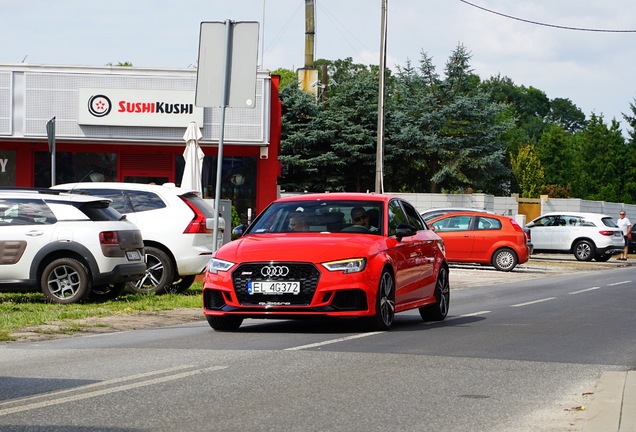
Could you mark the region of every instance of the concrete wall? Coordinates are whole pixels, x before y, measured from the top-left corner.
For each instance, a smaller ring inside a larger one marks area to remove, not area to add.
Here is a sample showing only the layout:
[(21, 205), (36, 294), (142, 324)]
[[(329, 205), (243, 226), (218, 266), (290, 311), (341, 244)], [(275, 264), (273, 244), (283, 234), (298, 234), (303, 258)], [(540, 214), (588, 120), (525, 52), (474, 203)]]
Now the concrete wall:
[[(466, 207), (483, 209), (514, 217), (518, 216), (518, 205), (516, 197), (497, 197), (480, 193), (466, 194), (441, 194), (419, 193), (399, 193), (387, 192), (387, 194), (402, 197), (410, 202), (421, 212), (430, 208), (447, 207)], [(541, 215), (555, 211), (566, 211), (600, 213), (609, 215), (618, 220), (619, 210), (624, 209), (628, 216), (636, 220), (636, 205), (598, 201), (592, 201), (575, 198), (566, 199), (562, 198), (541, 198)]]

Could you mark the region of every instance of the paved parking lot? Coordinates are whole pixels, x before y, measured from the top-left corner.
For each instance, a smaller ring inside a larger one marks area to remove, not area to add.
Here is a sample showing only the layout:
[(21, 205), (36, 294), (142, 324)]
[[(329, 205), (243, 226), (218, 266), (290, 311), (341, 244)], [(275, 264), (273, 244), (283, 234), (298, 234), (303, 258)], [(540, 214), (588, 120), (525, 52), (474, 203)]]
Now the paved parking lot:
[(636, 255), (630, 255), (627, 261), (620, 261), (613, 259), (603, 263), (594, 261), (588, 262), (577, 261), (572, 254), (534, 254), (527, 263), (517, 266), (512, 272), (504, 272), (498, 271), (493, 267), (485, 265), (450, 263), (450, 277), (451, 289), (458, 289), (487, 284), (499, 284), (538, 278), (560, 274), (565, 274), (575, 271), (591, 271), (628, 266), (636, 262)]

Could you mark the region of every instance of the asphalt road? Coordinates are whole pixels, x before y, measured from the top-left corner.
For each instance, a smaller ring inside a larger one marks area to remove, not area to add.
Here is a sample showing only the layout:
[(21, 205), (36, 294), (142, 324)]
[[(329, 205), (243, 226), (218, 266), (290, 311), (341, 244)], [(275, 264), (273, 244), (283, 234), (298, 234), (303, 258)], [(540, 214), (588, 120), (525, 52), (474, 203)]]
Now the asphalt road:
[(525, 278), (522, 271), (505, 275), (491, 273), (486, 269), (458, 266), (450, 272), (473, 281), (496, 277), (514, 278), (508, 283), (479, 283), (459, 287), (452, 292), (450, 316), (443, 323), (423, 323), (416, 312), (399, 315), (391, 332), (361, 333), (355, 321), (248, 321), (235, 333), (213, 332), (204, 320), (175, 326), (29, 343), (13, 343), (0, 346), (0, 430), (5, 431), (349, 431), (382, 431), (393, 428), (403, 431), (580, 431), (585, 421), (585, 408), (602, 373), (636, 368), (636, 314), (632, 313), (636, 298), (636, 269), (606, 263), (608, 270), (590, 271), (578, 268)]

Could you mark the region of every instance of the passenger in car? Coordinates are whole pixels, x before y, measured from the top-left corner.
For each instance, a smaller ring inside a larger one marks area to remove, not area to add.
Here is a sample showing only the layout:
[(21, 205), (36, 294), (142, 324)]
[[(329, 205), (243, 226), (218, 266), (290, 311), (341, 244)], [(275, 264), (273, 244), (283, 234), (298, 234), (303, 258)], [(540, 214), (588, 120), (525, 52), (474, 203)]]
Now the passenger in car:
[(292, 214), (289, 221), (289, 227), (290, 231), (308, 231), (309, 229), (307, 224), (306, 219), (304, 214), (300, 212), (297, 212)]
[(377, 232), (378, 228), (374, 226), (371, 226), (369, 220), (369, 216), (364, 208), (360, 206), (352, 208), (351, 215), (352, 224), (361, 226), (365, 228), (371, 232)]

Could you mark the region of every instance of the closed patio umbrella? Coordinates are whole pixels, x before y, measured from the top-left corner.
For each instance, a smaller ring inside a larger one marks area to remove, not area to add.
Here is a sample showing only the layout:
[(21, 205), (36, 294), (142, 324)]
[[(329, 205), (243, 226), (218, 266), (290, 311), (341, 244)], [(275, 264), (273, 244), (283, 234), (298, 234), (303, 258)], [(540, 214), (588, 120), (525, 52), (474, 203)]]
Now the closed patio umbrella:
[(184, 171), (180, 187), (198, 191), (201, 197), (203, 197), (202, 182), (202, 176), (201, 176), (203, 161), (205, 155), (198, 143), (202, 137), (201, 131), (195, 122), (190, 122), (183, 137), (186, 144), (185, 150), (183, 154), (185, 161)]

